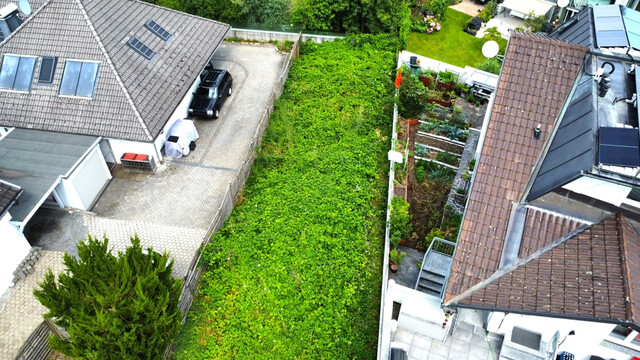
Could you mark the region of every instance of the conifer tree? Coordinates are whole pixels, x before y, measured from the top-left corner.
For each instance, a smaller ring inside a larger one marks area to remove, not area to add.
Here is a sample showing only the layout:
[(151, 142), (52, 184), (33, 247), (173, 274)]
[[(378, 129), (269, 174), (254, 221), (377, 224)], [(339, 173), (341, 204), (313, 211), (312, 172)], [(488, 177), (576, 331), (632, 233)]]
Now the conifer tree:
[(51, 347), (69, 357), (87, 359), (160, 359), (180, 328), (182, 315), (178, 307), (182, 281), (171, 276), (173, 261), (149, 248), (144, 253), (137, 235), (131, 238), (132, 246), (114, 256), (108, 246), (108, 239), (104, 237), (103, 242), (90, 236), (87, 241), (78, 243), (78, 258), (64, 254), (65, 271), (57, 277), (50, 271), (34, 293), (36, 297), (49, 311), (45, 316), (52, 319), (56, 325), (63, 327), (69, 335), (69, 340), (52, 336), (50, 340)]

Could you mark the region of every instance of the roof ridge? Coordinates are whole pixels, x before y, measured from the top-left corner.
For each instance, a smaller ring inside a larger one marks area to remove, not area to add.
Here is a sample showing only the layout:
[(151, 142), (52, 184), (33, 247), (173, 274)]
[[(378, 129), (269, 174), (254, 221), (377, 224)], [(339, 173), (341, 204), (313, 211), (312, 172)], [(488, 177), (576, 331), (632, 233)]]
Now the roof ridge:
[(626, 219), (619, 211), (616, 215), (616, 226), (618, 235), (621, 259), (623, 276), (622, 276), (624, 295), (625, 310), (628, 319), (633, 319), (633, 308), (631, 302), (631, 297), (633, 293), (633, 285), (631, 281), (628, 281), (631, 273), (631, 269), (629, 269), (628, 262), (629, 262), (627, 240), (624, 235), (624, 226), (623, 222), (626, 223)]
[(0, 42), (0, 47), (4, 44), (17, 33), (24, 28), (24, 26), (28, 23), (48, 5), (54, 0), (48, 0), (39, 7), (25, 20), (13, 31), (7, 36), (5, 37), (4, 41)]
[(153, 7), (171, 12), (179, 14), (182, 16), (186, 16), (204, 20), (217, 23), (220, 24), (226, 24), (219, 21), (203, 17), (196, 15), (190, 13), (184, 12), (170, 8), (161, 6), (155, 4), (140, 0), (128, 0), (132, 2), (137, 2), (143, 4), (147, 6)]
[(146, 124), (132, 99), (130, 94), (113, 63), (110, 56), (95, 29), (91, 20), (82, 3), (82, 0), (75, 0), (80, 9), (87, 24), (94, 37), (97, 42), (100, 49), (107, 61), (107, 63), (111, 69), (113, 74), (115, 77), (117, 82), (122, 89), (126, 98), (143, 130), (144, 130), (145, 134), (149, 140), (154, 140)]
[(554, 211), (540, 207), (529, 204), (525, 205), (526, 209), (537, 211), (554, 216), (559, 218), (564, 219), (578, 223), (582, 224), (593, 225), (594, 223), (587, 220), (582, 219)]
[(514, 261), (510, 263), (510, 266), (498, 269), (486, 279), (480, 282), (448, 300), (444, 305), (447, 306), (460, 301), (471, 296), (478, 291), (492, 284), (504, 276), (509, 274), (517, 270), (521, 267), (526, 265), (530, 262), (539, 258), (544, 254), (553, 250), (564, 243), (568, 240), (587, 230), (597, 224), (601, 223), (610, 218), (610, 215), (596, 223), (585, 223), (568, 234), (563, 236), (534, 252), (525, 258), (518, 258)]
[(585, 49), (589, 48), (580, 45), (569, 43), (559, 39), (553, 38), (547, 35), (525, 31), (514, 30), (512, 34), (516, 36), (516, 38), (521, 37), (526, 37), (540, 41), (547, 41), (563, 47), (577, 49)]

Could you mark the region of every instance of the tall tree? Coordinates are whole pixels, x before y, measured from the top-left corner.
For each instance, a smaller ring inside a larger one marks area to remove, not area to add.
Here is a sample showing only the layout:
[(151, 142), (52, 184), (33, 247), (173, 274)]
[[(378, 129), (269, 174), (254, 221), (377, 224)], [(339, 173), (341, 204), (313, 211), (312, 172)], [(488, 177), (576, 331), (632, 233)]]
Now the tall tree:
[(109, 250), (107, 237), (102, 241), (89, 236), (87, 242), (78, 243), (78, 259), (65, 253), (63, 262), (67, 269), (56, 278), (50, 270), (38, 289), (34, 290), (35, 297), (50, 311), (44, 317), (52, 318), (57, 325), (63, 327), (69, 335), (69, 339), (61, 339), (52, 336), (50, 343), (51, 347), (69, 357), (87, 359), (159, 359), (179, 330), (182, 316), (178, 307), (182, 281), (171, 276), (173, 261), (169, 261), (166, 254), (160, 254), (149, 249), (144, 253), (137, 236), (131, 238), (132, 245), (116, 256)]

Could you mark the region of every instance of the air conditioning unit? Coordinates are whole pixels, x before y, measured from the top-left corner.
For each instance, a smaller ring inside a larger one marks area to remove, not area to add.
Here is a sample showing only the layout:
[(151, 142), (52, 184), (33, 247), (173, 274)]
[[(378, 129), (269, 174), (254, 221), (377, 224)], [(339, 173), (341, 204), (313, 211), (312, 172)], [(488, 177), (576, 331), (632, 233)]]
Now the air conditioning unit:
[(505, 333), (500, 355), (500, 360), (555, 360), (560, 336), (560, 332), (556, 330), (546, 329), (542, 331), (530, 328), (523, 325), (514, 326)]

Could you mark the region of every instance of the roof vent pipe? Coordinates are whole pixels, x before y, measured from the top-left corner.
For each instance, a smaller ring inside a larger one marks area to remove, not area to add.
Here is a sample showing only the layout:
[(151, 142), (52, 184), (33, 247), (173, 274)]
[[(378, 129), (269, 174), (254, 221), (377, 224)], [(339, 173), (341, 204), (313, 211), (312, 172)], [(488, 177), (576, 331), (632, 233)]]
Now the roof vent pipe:
[(534, 129), (533, 134), (534, 139), (540, 139), (541, 131), (541, 124), (538, 124), (536, 128)]

